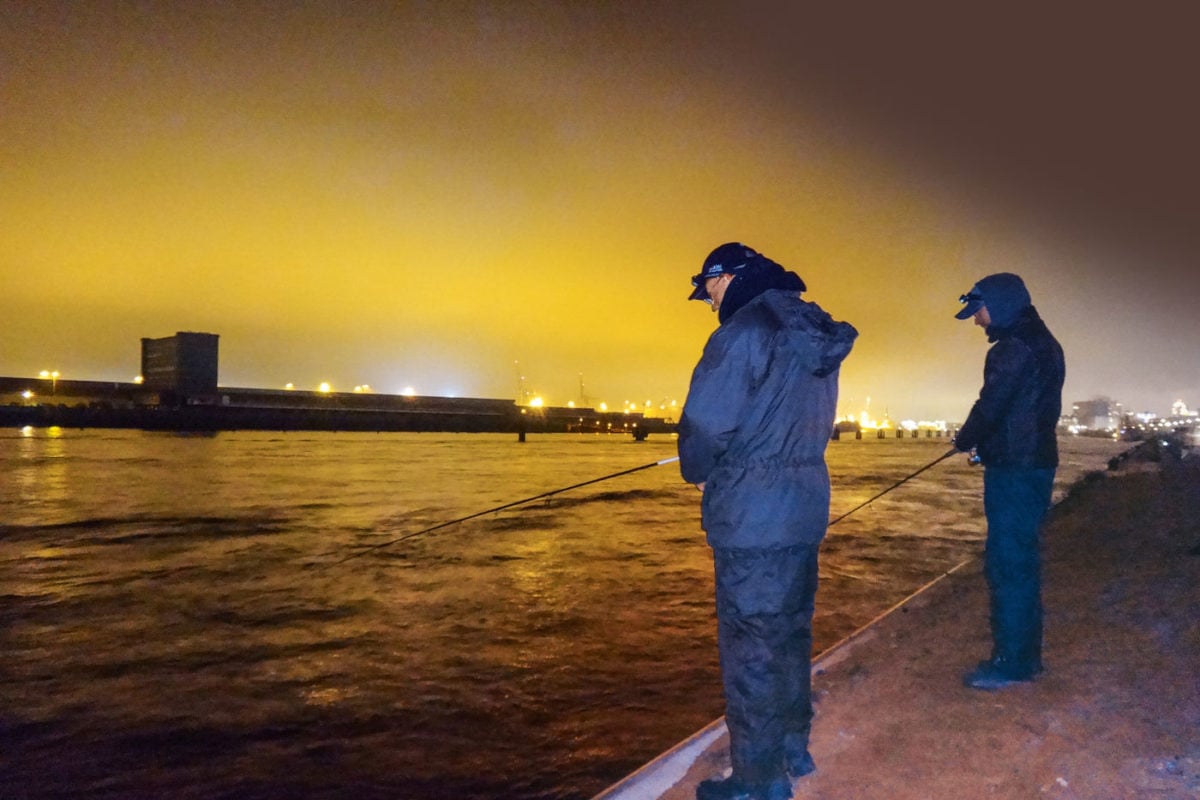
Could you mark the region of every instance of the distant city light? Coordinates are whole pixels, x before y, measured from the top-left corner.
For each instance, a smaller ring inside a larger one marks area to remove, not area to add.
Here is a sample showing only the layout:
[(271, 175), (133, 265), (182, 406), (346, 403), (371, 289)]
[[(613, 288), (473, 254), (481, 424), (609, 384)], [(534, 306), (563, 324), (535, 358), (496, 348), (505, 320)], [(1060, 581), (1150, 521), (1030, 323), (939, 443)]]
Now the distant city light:
[(575, 408), (575, 403), (573, 400), (569, 401), (568, 400), (567, 407), (570, 408)]
[(859, 415), (858, 421), (861, 428), (874, 430), (887, 429), (891, 427), (890, 422), (885, 418), (882, 422), (870, 417), (867, 411), (863, 410)]
[(329, 393), (332, 391), (331, 386), (328, 382), (323, 382), (318, 386), (318, 391), (322, 393)]
[(535, 408), (539, 408), (544, 406), (544, 400), (539, 396), (535, 396), (530, 400), (528, 405)]
[(138, 375), (133, 378), (133, 383), (140, 385), (144, 383), (144, 378), (142, 375)]
[(294, 384), (290, 382), (289, 382), (285, 384), (284, 389), (287, 390), (294, 390), (295, 388)]
[(30, 390), (26, 389), (21, 393), (21, 397), (27, 400), (34, 398), (34, 393)]
[(608, 409), (607, 403), (603, 402), (602, 401), (599, 405), (599, 410), (605, 413)]
[(410, 386), (406, 386), (401, 392), (402, 395), (408, 397), (412, 397), (416, 395), (416, 391), (414, 387)]
[(356, 385), (354, 388), (354, 392), (359, 393), (366, 393), (371, 391), (371, 387), (367, 384), (363, 384), (361, 385)]
[(899, 422), (899, 427), (905, 431), (924, 430), (928, 430), (947, 431), (947, 424), (945, 420), (922, 420), (916, 421), (911, 419), (907, 419)]

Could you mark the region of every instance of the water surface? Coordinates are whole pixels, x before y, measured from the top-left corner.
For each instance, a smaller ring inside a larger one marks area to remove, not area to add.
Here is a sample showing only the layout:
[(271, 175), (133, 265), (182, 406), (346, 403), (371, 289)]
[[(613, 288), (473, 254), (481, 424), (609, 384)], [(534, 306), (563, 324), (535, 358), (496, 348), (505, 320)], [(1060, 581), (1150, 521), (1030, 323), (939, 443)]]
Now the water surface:
[[(50, 429), (0, 432), (0, 787), (12, 798), (587, 798), (722, 713), (712, 608), (711, 557), (699, 527), (697, 490), (681, 482), (676, 465), (657, 467), (422, 535), (338, 564), (345, 556), (460, 516), (675, 455), (674, 442), (571, 435), (529, 437), (470, 434), (226, 433), (210, 436)], [(818, 650), (836, 641), (920, 585), (981, 549), (981, 472), (955, 456), (833, 527), (824, 547), (815, 635)], [(834, 517), (937, 458), (950, 446), (945, 439), (832, 441), (829, 449)], [(1100, 468), (1121, 446), (1102, 440), (1065, 439), (1059, 492), (1084, 470)]]

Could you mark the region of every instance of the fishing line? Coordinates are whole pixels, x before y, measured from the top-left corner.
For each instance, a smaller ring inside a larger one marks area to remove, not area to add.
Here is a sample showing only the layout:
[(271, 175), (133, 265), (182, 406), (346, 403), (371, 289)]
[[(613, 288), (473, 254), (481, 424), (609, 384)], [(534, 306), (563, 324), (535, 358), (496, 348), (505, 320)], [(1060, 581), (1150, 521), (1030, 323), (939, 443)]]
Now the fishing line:
[(879, 498), (883, 496), (924, 472), (949, 457), (959, 452), (956, 448), (951, 448), (947, 452), (928, 464), (890, 486), (859, 505), (841, 515), (828, 523), (827, 528), (832, 526)]
[[(582, 487), (678, 461), (679, 456), (649, 463), (500, 505), (418, 530), (390, 540), (367, 547), (337, 561), (324, 565), (320, 565), (322, 569), (339, 565), (367, 554), (431, 532), (483, 516), (501, 511)], [(832, 526), (958, 452), (957, 448), (952, 448), (944, 454), (828, 523), (827, 528)]]
[(336, 566), (374, 551), (388, 547), (403, 541), (482, 516), (504, 510), (585, 486), (659, 466), (679, 461), (677, 456), (624, 470), (511, 502), (431, 526), (361, 550), (335, 562), (325, 565), (325, 567)]

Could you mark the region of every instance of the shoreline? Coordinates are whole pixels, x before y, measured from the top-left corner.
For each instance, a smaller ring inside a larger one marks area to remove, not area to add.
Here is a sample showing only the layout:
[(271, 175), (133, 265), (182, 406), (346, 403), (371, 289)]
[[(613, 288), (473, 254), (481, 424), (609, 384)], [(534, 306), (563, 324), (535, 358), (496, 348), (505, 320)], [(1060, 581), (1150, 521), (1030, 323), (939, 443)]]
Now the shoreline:
[[(987, 654), (987, 593), (979, 554), (955, 566), (822, 653), (813, 662), (815, 719), (811, 746), (818, 772), (794, 782), (794, 798), (944, 799), (985, 796), (1025, 800), (1030, 797), (1181, 800), (1200, 796), (1200, 690), (1193, 674), (1200, 655), (1200, 539), (1200, 458), (1180, 459), (1145, 444), (1110, 462), (1110, 472), (1088, 473), (1051, 509), (1043, 533), (1047, 673), (1036, 681), (989, 694), (962, 688), (961, 675)], [(697, 782), (728, 771), (728, 739), (722, 717), (595, 797), (599, 800), (692, 800)], [(1113, 603), (1119, 601), (1129, 626), (1114, 642)]]

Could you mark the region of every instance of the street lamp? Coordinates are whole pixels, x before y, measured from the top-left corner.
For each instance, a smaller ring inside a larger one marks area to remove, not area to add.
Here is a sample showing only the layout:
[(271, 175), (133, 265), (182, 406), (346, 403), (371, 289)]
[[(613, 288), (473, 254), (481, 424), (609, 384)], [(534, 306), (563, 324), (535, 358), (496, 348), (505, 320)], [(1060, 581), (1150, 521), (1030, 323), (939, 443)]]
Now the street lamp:
[(56, 386), (57, 380), (60, 374), (57, 370), (53, 371), (43, 370), (39, 373), (39, 377), (43, 379), (49, 379), (52, 383), (52, 395), (56, 395)]

